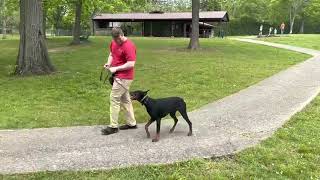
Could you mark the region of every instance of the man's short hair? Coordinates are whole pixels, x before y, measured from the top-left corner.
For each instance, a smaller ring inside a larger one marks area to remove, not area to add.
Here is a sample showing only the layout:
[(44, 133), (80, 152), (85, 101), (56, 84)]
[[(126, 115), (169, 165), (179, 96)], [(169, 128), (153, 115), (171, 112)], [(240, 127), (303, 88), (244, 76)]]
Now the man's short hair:
[(116, 28), (112, 28), (111, 34), (113, 38), (117, 38), (124, 35), (124, 34), (121, 28), (114, 27)]

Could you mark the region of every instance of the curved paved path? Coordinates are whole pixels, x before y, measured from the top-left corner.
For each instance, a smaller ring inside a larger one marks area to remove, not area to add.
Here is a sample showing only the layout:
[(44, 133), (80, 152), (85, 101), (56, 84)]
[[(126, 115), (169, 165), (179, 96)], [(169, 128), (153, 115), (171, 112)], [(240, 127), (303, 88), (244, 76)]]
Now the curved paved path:
[(216, 102), (207, 105), (198, 110), (188, 113), (194, 125), (194, 137), (187, 137), (187, 127), (185, 122), (180, 120), (175, 133), (168, 135), (169, 128), (172, 124), (172, 120), (166, 120), (162, 127), (162, 133), (160, 142), (154, 143), (147, 139), (142, 125), (136, 130), (123, 131), (117, 134), (108, 136), (100, 136), (100, 126), (40, 129), (26, 130), (8, 130), (0, 131), (0, 174), (33, 172), (40, 171), (104, 169), (134, 165), (157, 163), (169, 163), (199, 157), (209, 157), (230, 154), (256, 144), (260, 141), (272, 135), (275, 130), (280, 127), (294, 114), (305, 106), (318, 94), (320, 85), (320, 52), (307, 49), (250, 40), (240, 40), (243, 41), (257, 43), (293, 50), (313, 55), (314, 57), (279, 73), (233, 95), (224, 98)]

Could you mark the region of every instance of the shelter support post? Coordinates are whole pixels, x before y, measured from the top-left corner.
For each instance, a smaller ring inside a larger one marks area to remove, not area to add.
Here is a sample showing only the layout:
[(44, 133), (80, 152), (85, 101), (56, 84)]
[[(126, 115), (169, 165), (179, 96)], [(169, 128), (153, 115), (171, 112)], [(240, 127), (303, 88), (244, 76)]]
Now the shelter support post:
[(92, 35), (95, 36), (95, 21), (92, 21)]
[(141, 24), (142, 28), (141, 26), (142, 29), (141, 30), (141, 36), (144, 36), (144, 20)]
[(150, 21), (150, 36), (154, 35), (153, 34), (153, 30), (152, 21)]
[(171, 37), (175, 36), (174, 35), (174, 23), (175, 22), (171, 21)]

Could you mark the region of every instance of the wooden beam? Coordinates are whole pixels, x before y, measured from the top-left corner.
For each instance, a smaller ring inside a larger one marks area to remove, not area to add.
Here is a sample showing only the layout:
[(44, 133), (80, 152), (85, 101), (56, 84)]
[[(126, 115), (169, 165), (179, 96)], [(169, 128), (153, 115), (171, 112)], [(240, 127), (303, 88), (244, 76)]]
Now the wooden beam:
[(174, 21), (171, 21), (171, 37), (175, 36), (174, 35)]
[(141, 32), (141, 36), (144, 36), (144, 22), (142, 22), (141, 25), (142, 27)]
[(151, 37), (153, 33), (152, 29), (153, 31), (152, 22), (153, 21), (150, 21), (150, 35)]
[(95, 23), (96, 25), (95, 21), (92, 21), (92, 35), (95, 36)]

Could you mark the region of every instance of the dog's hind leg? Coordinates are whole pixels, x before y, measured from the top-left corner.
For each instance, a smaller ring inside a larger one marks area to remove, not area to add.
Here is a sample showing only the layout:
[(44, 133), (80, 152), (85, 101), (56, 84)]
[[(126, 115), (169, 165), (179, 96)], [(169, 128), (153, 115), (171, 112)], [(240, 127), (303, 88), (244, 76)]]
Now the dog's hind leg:
[(183, 112), (180, 112), (183, 118), (185, 119), (189, 126), (189, 131), (188, 136), (192, 136), (192, 123), (189, 119), (186, 111), (181, 111)]
[(170, 129), (170, 133), (174, 133), (173, 132), (177, 124), (178, 120), (175, 114), (175, 111), (174, 113), (170, 113), (170, 115), (174, 120), (174, 124), (172, 128)]
[(182, 105), (178, 110), (184, 119), (185, 119), (189, 126), (189, 131), (188, 136), (191, 136), (192, 134), (192, 124), (188, 117), (186, 109), (186, 105), (184, 102)]

